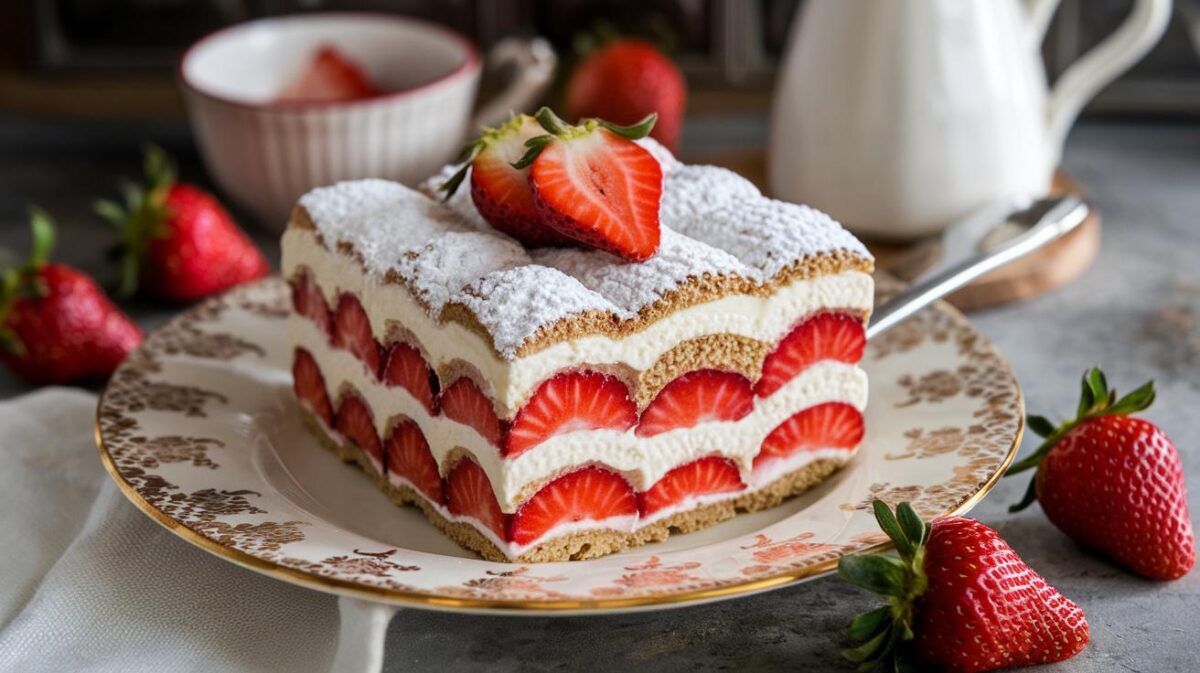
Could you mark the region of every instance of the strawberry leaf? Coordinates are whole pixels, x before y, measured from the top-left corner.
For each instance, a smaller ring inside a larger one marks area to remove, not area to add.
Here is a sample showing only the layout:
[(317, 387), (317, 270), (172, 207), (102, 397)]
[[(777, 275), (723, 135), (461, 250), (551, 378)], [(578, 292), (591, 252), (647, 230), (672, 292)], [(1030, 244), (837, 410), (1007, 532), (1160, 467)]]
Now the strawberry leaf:
[(1035, 415), (1029, 415), (1027, 418), (1027, 426), (1036, 434), (1044, 438), (1049, 436), (1054, 433), (1056, 429), (1053, 423), (1043, 416)]
[(891, 625), (891, 610), (889, 606), (882, 606), (860, 615), (853, 620), (847, 629), (847, 637), (853, 641), (861, 641), (870, 640)]
[(457, 171), (444, 183), (439, 187), (440, 191), (444, 192), (443, 201), (449, 200), (454, 194), (465, 178), (468, 170), (471, 166), (472, 158), (463, 163)]
[(904, 587), (904, 567), (900, 560), (886, 555), (858, 555), (843, 557), (838, 565), (838, 575), (854, 585), (884, 596), (900, 596)]
[(35, 206), (29, 207), (32, 236), (32, 249), (27, 263), (28, 269), (32, 270), (42, 266), (48, 261), (55, 244), (55, 230), (53, 222), (49, 215), (43, 210)]
[(519, 160), (510, 164), (517, 169), (523, 169), (530, 166), (548, 144), (554, 140), (554, 137), (550, 135), (543, 135), (528, 139), (524, 144), (530, 148)]
[(657, 113), (651, 113), (633, 125), (623, 126), (616, 125), (604, 120), (599, 119), (595, 120), (598, 125), (618, 135), (631, 140), (636, 140), (648, 136), (657, 122)]
[(1105, 410), (1105, 415), (1127, 415), (1145, 410), (1153, 404), (1156, 394), (1153, 381), (1150, 381), (1120, 399)]
[(888, 506), (881, 500), (875, 500), (872, 504), (874, 514), (877, 522), (883, 532), (888, 535), (902, 557), (910, 558), (914, 550), (910, 538), (906, 535), (899, 522)]
[(914, 549), (921, 547), (926, 543), (931, 532), (931, 526), (922, 520), (909, 503), (905, 502), (899, 505), (896, 512), (899, 523), (910, 543)]
[(1024, 510), (1037, 499), (1036, 490), (1036, 477), (1030, 479), (1025, 493), (1021, 501), (1009, 507), (1008, 512), (1015, 513)]

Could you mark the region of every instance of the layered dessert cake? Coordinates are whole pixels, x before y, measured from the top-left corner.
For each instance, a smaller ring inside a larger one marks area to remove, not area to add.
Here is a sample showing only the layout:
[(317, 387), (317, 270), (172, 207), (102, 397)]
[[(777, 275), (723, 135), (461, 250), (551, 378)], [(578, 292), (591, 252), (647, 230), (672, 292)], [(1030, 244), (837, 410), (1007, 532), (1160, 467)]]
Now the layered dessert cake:
[[(829, 217), (808, 207), (767, 199), (748, 181), (723, 168), (681, 164), (653, 140), (621, 141), (641, 170), (635, 180), (660, 180), (660, 193), (651, 197), (656, 239), (648, 256), (594, 240), (571, 247), (568, 225), (534, 235), (549, 246), (522, 245), (532, 235), (492, 224), (477, 205), (486, 200), (484, 164), (477, 158), (459, 180), (470, 185), (443, 202), (436, 189), (455, 173), (451, 167), (419, 191), (381, 179), (346, 182), (312, 191), (299, 201), (283, 239), (283, 272), (292, 285), (295, 311), (288, 321), (296, 393), (313, 432), (338, 455), (361, 466), (394, 501), (416, 505), (452, 539), (491, 560), (521, 562), (575, 560), (603, 555), (769, 507), (818, 483), (851, 458), (862, 438), (868, 379), (859, 367), (873, 298), (872, 259), (864, 247)], [(540, 213), (554, 197), (540, 182), (551, 170), (537, 163), (525, 168)], [(646, 215), (617, 209), (622, 218)], [(618, 136), (602, 130), (606, 144)]]

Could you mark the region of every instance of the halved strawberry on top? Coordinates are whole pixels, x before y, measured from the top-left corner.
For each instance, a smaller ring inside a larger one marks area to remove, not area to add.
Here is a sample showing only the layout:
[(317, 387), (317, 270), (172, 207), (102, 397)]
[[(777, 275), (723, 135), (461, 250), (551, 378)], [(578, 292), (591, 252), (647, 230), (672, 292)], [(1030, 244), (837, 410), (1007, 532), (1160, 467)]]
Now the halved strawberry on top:
[(735, 492), (744, 488), (737, 465), (730, 459), (717, 456), (710, 456), (685, 464), (670, 471), (646, 491), (638, 494), (639, 508), (643, 517), (653, 514), (665, 508), (682, 503), (687, 500), (707, 495)]
[(801, 322), (786, 335), (764, 361), (761, 376), (755, 387), (755, 393), (760, 397), (768, 397), (813, 364), (827, 359), (851, 364), (859, 362), (862, 358), (866, 343), (865, 331), (861, 318), (843, 313), (820, 313)]
[(863, 414), (851, 405), (839, 402), (832, 402), (817, 405), (803, 410), (790, 417), (778, 426), (765, 438), (753, 463), (755, 468), (776, 459), (786, 458), (804, 450), (835, 449), (851, 450), (861, 442), (864, 434)]
[(525, 142), (531, 148), (514, 166), (518, 168), (530, 167), (529, 181), (542, 224), (566, 237), (586, 245), (610, 252), (630, 261), (644, 261), (656, 253), (661, 238), (659, 212), (662, 193), (662, 172), (658, 161), (646, 150), (633, 141), (649, 134), (657, 117), (652, 114), (636, 125), (624, 127), (596, 119), (587, 119), (577, 126), (568, 125), (548, 108), (541, 108), (535, 118), (548, 133)]
[(573, 243), (571, 239), (543, 225), (534, 201), (528, 178), (529, 169), (512, 166), (527, 152), (526, 141), (532, 138), (545, 135), (545, 131), (532, 116), (522, 114), (514, 116), (510, 121), (495, 129), (484, 129), (483, 135), (468, 148), (468, 158), (459, 171), (442, 186), (447, 198), (454, 194), (470, 168), (471, 196), (477, 211), (491, 226), (530, 247), (569, 245)]
[(438, 387), (438, 380), (434, 371), (430, 368), (418, 349), (411, 345), (403, 342), (394, 342), (387, 350), (383, 358), (381, 377), (382, 382), (389, 387), (400, 387), (406, 390), (432, 415), (435, 410), (435, 397)]
[(374, 337), (369, 318), (357, 297), (352, 293), (344, 292), (339, 297), (334, 315), (333, 334), (333, 346), (349, 351), (360, 360), (373, 378), (378, 378), (380, 369), (380, 347)]
[(667, 384), (642, 413), (636, 433), (639, 437), (649, 437), (678, 428), (689, 428), (708, 421), (736, 421), (748, 415), (753, 407), (753, 395), (750, 383), (744, 376), (736, 373), (707, 369), (693, 371), (678, 377)]
[(532, 543), (562, 524), (584, 521), (601, 521), (620, 516), (635, 516), (638, 511), (636, 498), (628, 482), (618, 474), (596, 466), (591, 466), (561, 476), (543, 487), (510, 517), (508, 525), (508, 540), (521, 545)]
[(604, 428), (626, 431), (637, 422), (636, 404), (629, 396), (628, 389), (620, 379), (597, 372), (581, 371), (563, 372), (542, 383), (516, 416), (503, 443), (502, 452), (506, 457), (514, 457), (555, 435), (569, 432)]

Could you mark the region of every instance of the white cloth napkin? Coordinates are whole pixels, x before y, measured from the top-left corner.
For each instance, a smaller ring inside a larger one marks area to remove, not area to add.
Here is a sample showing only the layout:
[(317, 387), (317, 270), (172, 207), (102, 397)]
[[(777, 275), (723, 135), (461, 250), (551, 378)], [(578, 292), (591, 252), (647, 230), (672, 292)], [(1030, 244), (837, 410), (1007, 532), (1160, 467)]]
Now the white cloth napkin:
[(96, 396), (78, 390), (51, 388), (0, 404), (0, 672), (92, 672), (329, 671), (336, 644), (339, 620), (334, 598), (257, 575), (192, 547), (143, 515), (119, 493), (99, 461), (92, 436)]

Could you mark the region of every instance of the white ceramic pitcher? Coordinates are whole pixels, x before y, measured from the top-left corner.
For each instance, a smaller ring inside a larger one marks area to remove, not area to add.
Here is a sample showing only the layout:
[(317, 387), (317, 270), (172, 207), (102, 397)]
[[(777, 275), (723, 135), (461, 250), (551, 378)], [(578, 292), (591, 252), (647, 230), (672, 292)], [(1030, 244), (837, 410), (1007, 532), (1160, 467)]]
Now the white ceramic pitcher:
[(1161, 36), (1170, 18), (1171, 0), (1135, 0), (1131, 14), (1117, 30), (1067, 69), (1048, 91), (1039, 46), (1059, 0), (809, 0), (793, 26), (775, 95), (769, 151), (768, 181), (774, 196), (824, 209), (856, 231), (869, 236), (900, 239), (934, 233), (976, 209), (1013, 195), (1045, 193), (1059, 162), (1066, 134), (1083, 106), (1096, 92), (1143, 56)]

